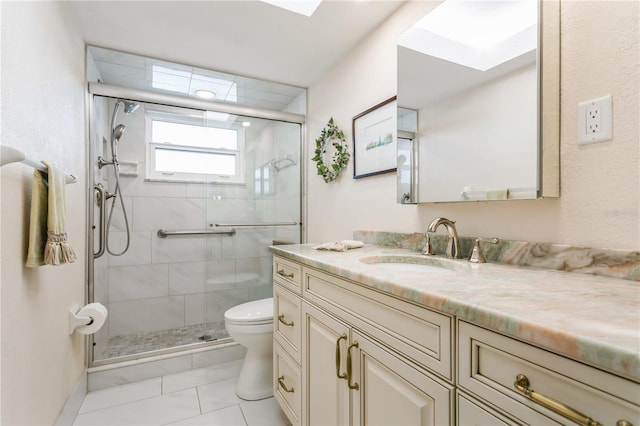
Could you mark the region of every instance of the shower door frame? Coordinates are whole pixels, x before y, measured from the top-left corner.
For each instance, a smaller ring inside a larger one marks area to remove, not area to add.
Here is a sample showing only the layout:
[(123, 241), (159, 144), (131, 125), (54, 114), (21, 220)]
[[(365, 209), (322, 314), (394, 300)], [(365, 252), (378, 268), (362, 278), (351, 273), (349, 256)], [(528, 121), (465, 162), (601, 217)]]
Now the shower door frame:
[[(90, 82), (88, 86), (87, 98), (88, 108), (88, 136), (87, 162), (88, 166), (87, 192), (89, 203), (87, 207), (88, 240), (87, 245), (87, 303), (94, 303), (94, 288), (94, 201), (95, 197), (94, 166), (95, 162), (94, 141), (95, 112), (94, 97), (99, 96), (116, 99), (125, 99), (139, 102), (173, 106), (226, 113), (230, 114), (291, 123), (300, 125), (300, 241), (305, 243), (307, 234), (306, 223), (306, 175), (305, 171), (306, 147), (305, 139), (306, 131), (306, 119), (305, 115), (246, 107), (201, 100), (180, 96), (156, 93), (135, 89)], [(87, 364), (90, 368), (181, 352), (187, 350), (184, 346), (180, 346), (153, 351), (107, 359), (95, 360), (94, 347), (94, 335), (88, 335), (86, 340), (87, 348)], [(208, 346), (216, 346), (216, 342), (205, 342), (196, 345), (198, 350)]]

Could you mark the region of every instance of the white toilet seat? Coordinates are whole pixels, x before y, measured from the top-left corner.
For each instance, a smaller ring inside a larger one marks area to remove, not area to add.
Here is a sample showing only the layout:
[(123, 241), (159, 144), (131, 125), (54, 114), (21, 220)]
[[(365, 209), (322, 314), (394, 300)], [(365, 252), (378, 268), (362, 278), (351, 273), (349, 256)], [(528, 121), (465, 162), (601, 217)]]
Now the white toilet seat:
[(226, 319), (225, 320), (225, 324), (228, 325), (247, 326), (251, 326), (264, 325), (273, 324), (273, 320), (272, 319), (268, 320), (258, 321), (237, 321)]
[(273, 321), (273, 297), (244, 303), (231, 308), (225, 312), (225, 322), (228, 323), (242, 325), (240, 324), (254, 325), (272, 323)]

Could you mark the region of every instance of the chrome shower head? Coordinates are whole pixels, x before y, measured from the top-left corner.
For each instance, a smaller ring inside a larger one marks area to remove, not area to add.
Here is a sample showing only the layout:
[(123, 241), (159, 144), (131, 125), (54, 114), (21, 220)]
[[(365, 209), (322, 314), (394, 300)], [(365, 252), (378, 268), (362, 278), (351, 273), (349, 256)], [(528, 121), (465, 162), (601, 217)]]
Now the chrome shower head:
[(114, 128), (112, 132), (112, 141), (118, 142), (119, 140), (122, 136), (126, 128), (126, 126), (122, 124), (120, 124)]
[(120, 100), (124, 106), (124, 113), (126, 114), (130, 114), (132, 113), (139, 108), (139, 104), (121, 99)]

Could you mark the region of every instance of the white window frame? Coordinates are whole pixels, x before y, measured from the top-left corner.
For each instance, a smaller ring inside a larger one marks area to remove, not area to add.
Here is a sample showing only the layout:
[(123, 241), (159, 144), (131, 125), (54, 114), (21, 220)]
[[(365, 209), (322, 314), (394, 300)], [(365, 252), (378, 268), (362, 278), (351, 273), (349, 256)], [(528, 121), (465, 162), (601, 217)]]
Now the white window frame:
[[(180, 145), (168, 143), (158, 143), (152, 141), (152, 121), (160, 119), (167, 122), (192, 125), (203, 125), (205, 113), (198, 111), (199, 115), (193, 115), (194, 111), (168, 107), (167, 108), (157, 107), (159, 109), (148, 109), (145, 113), (145, 138), (147, 167), (145, 180), (150, 181), (175, 182), (233, 184), (242, 185), (246, 184), (245, 173), (245, 129), (241, 123), (229, 123), (225, 126), (217, 126), (212, 122), (209, 126), (237, 130), (237, 149), (211, 148), (187, 145)], [(212, 154), (234, 155), (236, 175), (194, 173), (182, 172), (164, 172), (156, 170), (156, 161), (155, 154), (157, 149), (196, 152)]]

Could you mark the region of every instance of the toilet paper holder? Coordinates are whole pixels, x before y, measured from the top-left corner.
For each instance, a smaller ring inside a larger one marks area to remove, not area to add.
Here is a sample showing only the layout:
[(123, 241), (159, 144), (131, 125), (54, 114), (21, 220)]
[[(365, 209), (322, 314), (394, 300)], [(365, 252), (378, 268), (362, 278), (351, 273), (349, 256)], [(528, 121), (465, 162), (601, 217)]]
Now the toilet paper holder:
[(81, 310), (81, 305), (75, 304), (69, 311), (69, 335), (72, 335), (77, 327), (92, 324), (94, 320), (91, 316), (78, 316), (77, 313)]

